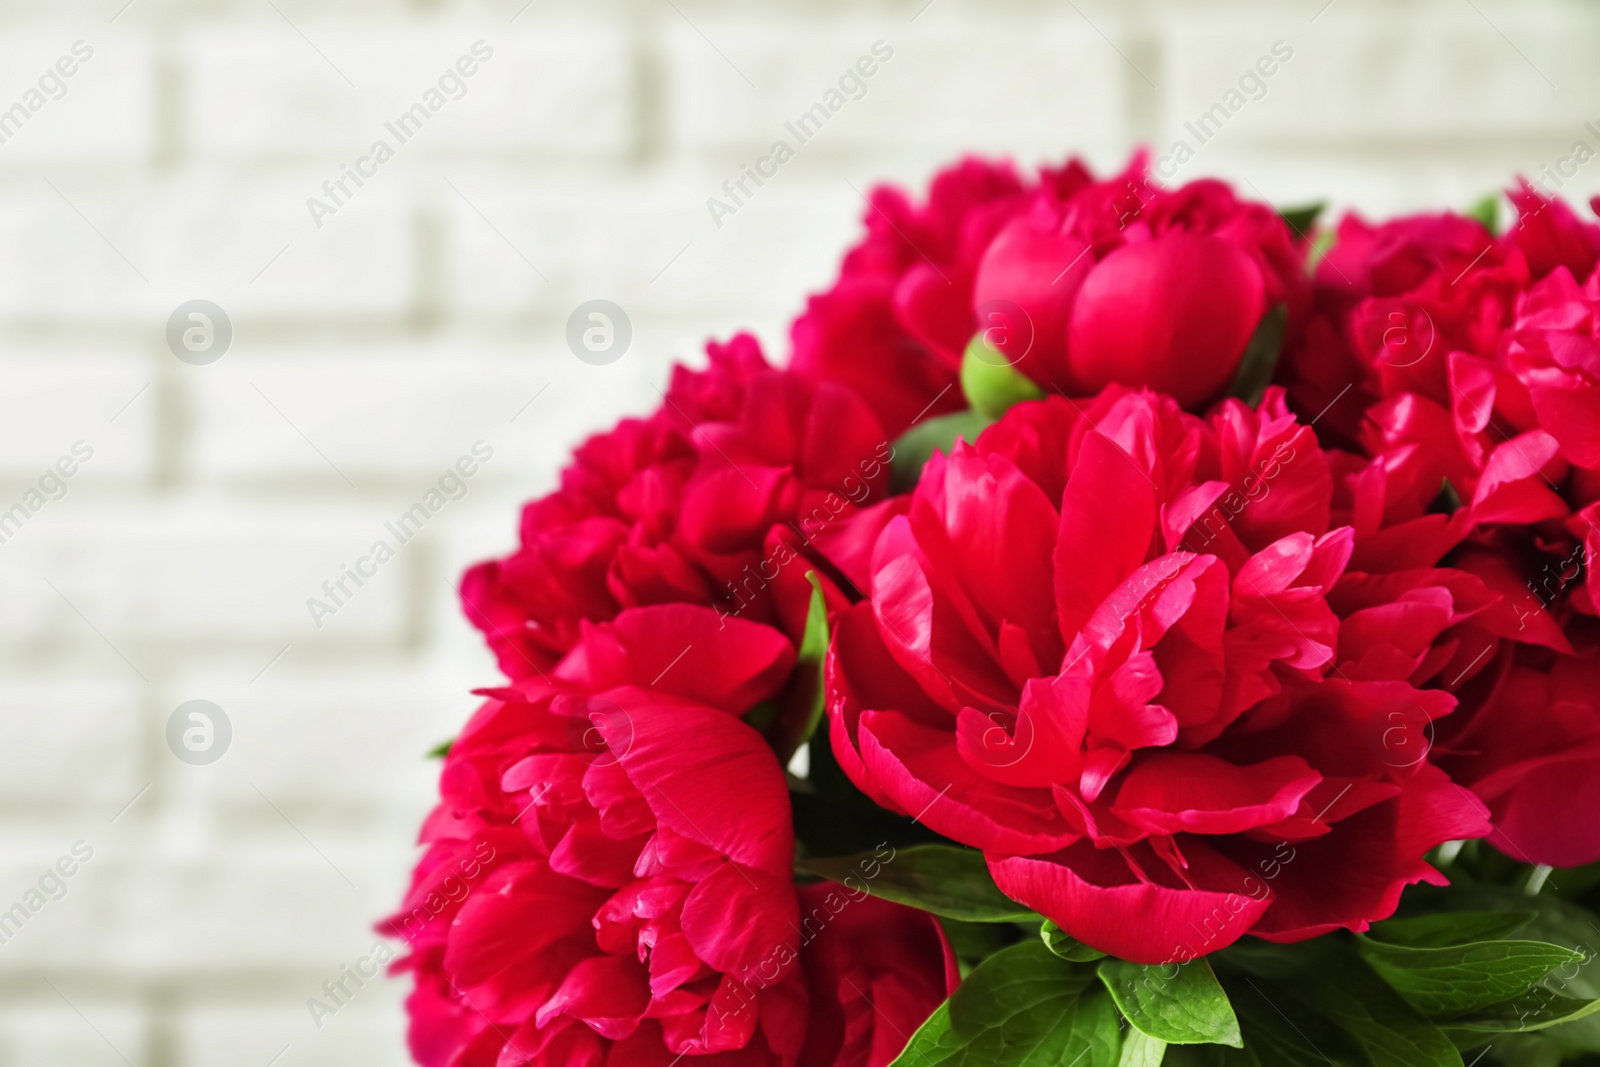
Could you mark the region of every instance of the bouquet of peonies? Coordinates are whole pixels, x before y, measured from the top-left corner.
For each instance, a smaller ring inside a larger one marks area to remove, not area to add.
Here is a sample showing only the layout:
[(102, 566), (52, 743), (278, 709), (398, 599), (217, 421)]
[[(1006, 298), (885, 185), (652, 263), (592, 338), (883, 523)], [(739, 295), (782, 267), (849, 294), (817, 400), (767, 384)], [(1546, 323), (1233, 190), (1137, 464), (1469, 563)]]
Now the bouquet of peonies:
[(676, 368), (660, 409), (583, 443), (556, 491), (525, 506), (517, 552), (468, 571), (461, 599), (506, 674), (448, 749), (410, 893), (382, 930), (409, 943), (411, 1050), (428, 1067), (816, 1067), (1550, 1064), (1600, 1061), (1600, 864), (1600, 576), (1587, 563), (1600, 544), (1600, 227), (1526, 183), (1508, 195), (1518, 217), (1501, 232), (1494, 208), (1318, 228), (1315, 210), (1277, 212), (1211, 180), (1161, 188), (1139, 159), (1104, 181), (1075, 161), (1027, 179), (1010, 166), (967, 161), (937, 176), (924, 203), (879, 188), (836, 282), (794, 322), (789, 363), (774, 367), (748, 334), (709, 347), (706, 369)]

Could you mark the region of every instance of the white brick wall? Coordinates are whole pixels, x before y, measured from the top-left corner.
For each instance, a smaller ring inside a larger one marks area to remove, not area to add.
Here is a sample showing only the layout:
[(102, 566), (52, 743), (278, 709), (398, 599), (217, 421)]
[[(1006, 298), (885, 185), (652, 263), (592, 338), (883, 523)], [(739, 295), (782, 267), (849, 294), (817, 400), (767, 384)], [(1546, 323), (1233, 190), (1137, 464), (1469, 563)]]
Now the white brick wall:
[[(421, 754), (456, 729), (494, 668), (454, 605), (451, 584), (465, 563), (511, 546), (519, 501), (551, 486), (567, 447), (622, 415), (651, 407), (671, 359), (745, 326), (782, 354), (788, 321), (858, 230), (862, 190), (879, 177), (921, 183), (936, 165), (977, 149), (1035, 163), (1078, 149), (1104, 168), (1144, 140), (1161, 154), (1278, 39), (1295, 53), (1183, 172), (1220, 174), (1280, 203), (1325, 198), (1380, 214), (1424, 205), (1461, 204), (1563, 155), (1600, 113), (1600, 79), (1587, 55), (1600, 15), (1563, 1), (1172, 0), (796, 2), (754, 10), (719, 0), (515, 0), (134, 0), (65, 0), (47, 5), (0, 2), (0, 116), (80, 39), (95, 53), (0, 149), (0, 513), (21, 500), (79, 439), (95, 454), (0, 549), (0, 907), (19, 902), (78, 840), (95, 853), (0, 951), (0, 1065), (183, 1067), (404, 1063), (401, 983), (375, 983), (317, 1029), (304, 1001), (374, 943), (369, 924), (398, 899), (435, 776)], [(477, 439), (496, 452), (457, 500), (319, 630), (304, 605)], [(866, 85), (738, 214), (716, 227), (704, 203), (879, 39), (895, 50)], [(495, 55), (319, 229), (305, 205), (480, 38)], [(600, 296), (632, 316), (634, 347), (615, 365), (591, 368), (564, 350), (563, 326), (574, 305)], [(215, 300), (233, 319), (233, 347), (218, 363), (191, 367), (166, 350), (165, 321), (180, 302)], [(211, 766), (179, 763), (163, 740), (171, 711), (189, 699), (214, 700), (230, 715), (233, 747)], [(1599, 162), (1568, 184), (1577, 201), (1600, 188)]]

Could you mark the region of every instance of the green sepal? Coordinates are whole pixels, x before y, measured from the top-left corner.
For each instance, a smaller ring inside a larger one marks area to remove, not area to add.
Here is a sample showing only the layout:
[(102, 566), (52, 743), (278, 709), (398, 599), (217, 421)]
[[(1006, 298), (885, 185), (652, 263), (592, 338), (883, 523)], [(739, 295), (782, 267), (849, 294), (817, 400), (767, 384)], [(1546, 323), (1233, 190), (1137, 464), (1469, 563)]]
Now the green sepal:
[(1478, 221), (1493, 235), (1498, 235), (1499, 228), (1500, 195), (1496, 193), (1489, 193), (1476, 201), (1465, 210), (1465, 215)]
[(1227, 392), (1228, 396), (1241, 399), (1252, 408), (1259, 405), (1266, 389), (1271, 382), (1282, 350), (1288, 315), (1287, 305), (1278, 303), (1263, 316), (1246, 347)]
[(960, 382), (970, 408), (989, 419), (997, 419), (1018, 402), (1043, 399), (1043, 391), (986, 341), (984, 332), (980, 331), (971, 339), (964, 352), (960, 370)]

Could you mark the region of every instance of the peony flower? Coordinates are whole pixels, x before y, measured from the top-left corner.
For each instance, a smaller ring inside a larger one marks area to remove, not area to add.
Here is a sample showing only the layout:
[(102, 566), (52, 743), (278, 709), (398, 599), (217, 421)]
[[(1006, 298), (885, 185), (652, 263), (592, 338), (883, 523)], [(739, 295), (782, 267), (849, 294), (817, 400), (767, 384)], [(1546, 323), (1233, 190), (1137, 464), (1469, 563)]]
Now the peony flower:
[(1440, 842), (1488, 833), (1482, 805), (1427, 760), (1421, 732), (1456, 704), (1447, 692), (1417, 688), (1444, 666), (1433, 639), (1497, 601), (1475, 575), (1431, 567), (1461, 534), (1443, 517), (1420, 514), (1403, 471), (1331, 458), (1271, 390), (1257, 412), (1230, 400), (1203, 422), (1166, 397), (1114, 388), (1080, 405), (1062, 398), (1018, 405), (977, 440), (931, 459), (911, 496), (881, 529), (872, 556), (868, 598), (840, 618), (827, 669), (832, 741), (842, 767), (875, 800), (984, 853), (999, 888), (1094, 948), (1141, 963), (1177, 961), (1220, 949), (1247, 932), (1275, 941), (1295, 941), (1339, 928), (1358, 930), (1392, 913), (1406, 883), (1443, 881), (1423, 855)]
[(1501, 526), (1476, 538), (1453, 555), (1454, 566), (1477, 575), (1501, 597), (1493, 608), (1445, 632), (1437, 643), (1452, 654), (1439, 683), (1459, 698), (1460, 710), (1438, 726), (1430, 758), (1489, 805), (1495, 827), (1489, 841), (1508, 855), (1524, 862), (1569, 867), (1600, 860), (1600, 828), (1583, 814), (1600, 778), (1600, 664), (1595, 657), (1600, 634), (1586, 577), (1588, 546), (1580, 537), (1546, 539), (1527, 527)]
[(1024, 186), (1010, 169), (968, 161), (936, 178), (927, 207), (916, 210), (895, 190), (880, 190), (873, 199), (867, 238), (849, 255), (835, 289), (815, 299), (794, 327), (795, 369), (847, 380), (876, 405), (886, 425), (898, 433), (924, 412), (941, 413), (958, 407), (952, 388), (964, 348), (979, 329), (1013, 365), (1041, 386), (1078, 396), (1114, 382), (1165, 390), (1187, 407), (1198, 407), (1222, 394), (1263, 316), (1281, 303), (1298, 316), (1310, 299), (1302, 268), (1304, 242), (1267, 206), (1242, 202), (1222, 182), (1200, 181), (1170, 191), (1151, 184), (1141, 156), (1121, 176), (1097, 182), (1077, 160)]
[(1499, 598), (1494, 606), (1440, 634), (1436, 650), (1449, 661), (1434, 682), (1460, 700), (1460, 709), (1432, 731), (1432, 760), (1477, 794), (1494, 814), (1493, 844), (1524, 862), (1570, 865), (1600, 859), (1600, 833), (1569, 814), (1600, 771), (1600, 711), (1586, 683), (1594, 669), (1595, 572), (1587, 565), (1600, 544), (1594, 521), (1600, 496), (1600, 358), (1599, 226), (1579, 221), (1568, 207), (1525, 186), (1511, 194), (1520, 216), (1517, 225), (1497, 240), (1476, 221), (1447, 215), (1404, 218), (1376, 228), (1348, 218), (1317, 276), (1317, 310), (1304, 347), (1285, 354), (1289, 377), (1303, 409), (1332, 402), (1332, 393), (1354, 382), (1360, 399), (1337, 404), (1318, 426), (1352, 426), (1368, 403), (1359, 437), (1363, 448), (1410, 482), (1419, 500), (1446, 480), (1465, 504), (1454, 520), (1471, 536), (1449, 559), (1451, 566), (1475, 576)]
[(904, 1048), (909, 1037), (956, 988), (960, 981), (956, 959), (936, 919), (926, 913), (824, 882), (799, 889), (804, 944), (800, 958), (808, 978), (811, 1005), (810, 1032), (801, 1060), (801, 1067), (887, 1067)]
[[(547, 679), (529, 678), (490, 694), (447, 755), (441, 780), (442, 800), (423, 830), (428, 849), (403, 908), (385, 928), (412, 941), (413, 952), (402, 964), (418, 973), (411, 1004), (413, 1052), (426, 1067), (664, 1063), (676, 1056), (740, 1052), (750, 1064), (796, 1064), (807, 1027), (807, 982), (797, 966), (799, 909), (790, 873), (794, 843), (784, 775), (766, 741), (738, 715), (778, 692), (794, 663), (793, 647), (780, 632), (754, 622), (721, 619), (706, 607), (667, 605), (624, 610), (612, 623), (591, 625)], [(477, 859), (478, 875), (436, 909), (440, 874), (464, 855)]]
[[(607, 621), (626, 608), (667, 603), (710, 605), (725, 615), (778, 624), (797, 639), (803, 629), (812, 590), (805, 572), (820, 565), (816, 546), (835, 534), (843, 519), (886, 494), (892, 443), (864, 402), (847, 387), (770, 368), (753, 337), (741, 334), (726, 345), (709, 345), (710, 367), (702, 372), (676, 368), (661, 409), (647, 419), (629, 419), (580, 446), (557, 491), (528, 504), (522, 514), (520, 547), (506, 558), (476, 565), (463, 578), (462, 597), (467, 616), (486, 636), (507, 676), (523, 677), (547, 672), (577, 641), (584, 621)], [(831, 601), (842, 604), (842, 596), (828, 583)]]
[[(1352, 215), (1340, 222), (1334, 243), (1316, 268), (1313, 312), (1303, 334), (1288, 345), (1279, 368), (1294, 408), (1306, 417), (1314, 417), (1325, 440), (1378, 453), (1413, 443), (1433, 465), (1434, 478), (1447, 477), (1469, 499), (1497, 447), (1539, 424), (1525, 392), (1514, 387), (1508, 331), (1543, 326), (1536, 311), (1569, 302), (1572, 278), (1589, 278), (1600, 246), (1600, 226), (1580, 222), (1565, 205), (1525, 187), (1510, 194), (1519, 211), (1518, 224), (1498, 239), (1478, 221), (1449, 214), (1409, 216), (1376, 227)], [(1518, 446), (1537, 465), (1543, 441), (1526, 441)], [(1513, 453), (1505, 453), (1492, 477), (1498, 483)]]
[(1011, 166), (968, 159), (938, 174), (931, 184), (927, 204), (917, 208), (902, 191), (885, 186), (873, 190), (865, 217), (867, 235), (844, 258), (838, 281), (829, 291), (812, 297), (792, 327), (793, 371), (847, 384), (870, 403), (888, 432), (896, 437), (922, 416), (954, 412), (963, 406), (957, 383), (960, 355), (974, 329), (969, 306), (973, 273), (996, 227), (1022, 204), (1024, 185)]
[(610, 623), (583, 625), (579, 641), (546, 679), (529, 678), (493, 691), (451, 748), (441, 777), (442, 802), (424, 826), (425, 853), (401, 910), (380, 928), (410, 942), (412, 953), (397, 966), (417, 975), (410, 1001), (412, 1051), (423, 1067), (663, 1065), (685, 1055), (756, 1067), (884, 1067), (955, 985), (954, 961), (933, 917), (830, 885), (794, 890), (791, 872), (794, 843), (785, 777), (766, 741), (739, 716), (779, 693), (794, 664), (794, 649), (780, 631), (691, 604), (625, 609)]

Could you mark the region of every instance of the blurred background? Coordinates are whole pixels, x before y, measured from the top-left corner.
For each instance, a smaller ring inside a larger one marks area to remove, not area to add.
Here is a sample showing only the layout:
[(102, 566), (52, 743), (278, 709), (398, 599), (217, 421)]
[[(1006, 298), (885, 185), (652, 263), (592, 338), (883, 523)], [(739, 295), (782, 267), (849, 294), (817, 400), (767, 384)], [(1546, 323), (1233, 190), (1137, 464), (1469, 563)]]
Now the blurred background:
[[(1174, 2), (887, 0), (746, 5), (698, 0), (54, 0), (0, 3), (0, 915), (0, 1065), (283, 1066), (405, 1063), (401, 982), (345, 978), (373, 966), (372, 923), (400, 898), (438, 766), (424, 754), (455, 732), (496, 670), (456, 607), (453, 585), (464, 565), (513, 546), (519, 502), (550, 489), (571, 445), (622, 416), (652, 408), (672, 362), (743, 326), (784, 359), (789, 319), (830, 279), (877, 180), (923, 185), (933, 169), (971, 151), (1037, 164), (1077, 152), (1106, 169), (1146, 142), (1174, 181), (1213, 173), (1281, 206), (1321, 199), (1379, 216), (1430, 205), (1463, 207), (1522, 172), (1581, 203), (1600, 186), (1600, 9), (1561, 0)], [(593, 300), (611, 301), (603, 359), (567, 340)], [(782, 139), (795, 150), (762, 185), (727, 192)], [(307, 1004), (341, 979), (345, 994), (331, 1014)], [(788, 127), (819, 104), (802, 145)], [(389, 528), (420, 502), (427, 520)], [(866, 55), (873, 75), (840, 81)]]

